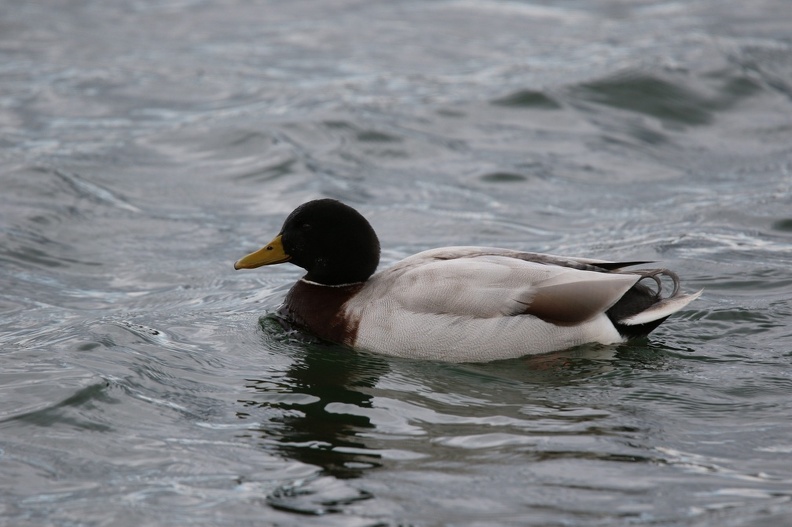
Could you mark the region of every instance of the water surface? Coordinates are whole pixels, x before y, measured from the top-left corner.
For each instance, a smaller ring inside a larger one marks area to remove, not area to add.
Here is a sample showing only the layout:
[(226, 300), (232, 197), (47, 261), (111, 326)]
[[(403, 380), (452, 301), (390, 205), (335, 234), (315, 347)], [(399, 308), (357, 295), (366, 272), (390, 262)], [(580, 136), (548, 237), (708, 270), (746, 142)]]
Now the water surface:
[[(0, 8), (0, 525), (172, 525), (385, 526), (582, 525), (777, 526), (792, 521), (792, 303), (792, 173), (792, 12), (783, 0), (727, 4), (718, 1), (562, 2), (454, 1), (420, 2), (237, 2), (232, 0), (103, 2), (89, 0), (49, 3), (33, 1)], [(381, 237), (384, 265), (423, 249), (450, 244), (483, 244), (607, 259), (656, 260), (680, 273), (689, 292), (705, 287), (705, 295), (644, 340), (621, 346), (590, 346), (545, 356), (487, 364), (415, 362), (351, 352), (284, 331), (269, 317), (301, 271), (289, 265), (236, 274), (233, 261), (271, 239), (294, 206), (323, 195), (344, 200), (365, 213)]]

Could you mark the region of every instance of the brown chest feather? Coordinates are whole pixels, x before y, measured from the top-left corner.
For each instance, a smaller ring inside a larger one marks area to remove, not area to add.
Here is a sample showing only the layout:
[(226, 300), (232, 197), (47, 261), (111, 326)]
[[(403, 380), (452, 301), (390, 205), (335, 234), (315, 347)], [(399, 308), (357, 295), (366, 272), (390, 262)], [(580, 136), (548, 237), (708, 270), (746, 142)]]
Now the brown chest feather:
[(307, 330), (318, 337), (329, 341), (350, 346), (354, 345), (356, 339), (359, 321), (347, 315), (344, 310), (344, 304), (361, 289), (362, 284), (356, 284), (345, 286), (325, 286), (299, 280), (287, 294), (282, 311), (293, 323)]

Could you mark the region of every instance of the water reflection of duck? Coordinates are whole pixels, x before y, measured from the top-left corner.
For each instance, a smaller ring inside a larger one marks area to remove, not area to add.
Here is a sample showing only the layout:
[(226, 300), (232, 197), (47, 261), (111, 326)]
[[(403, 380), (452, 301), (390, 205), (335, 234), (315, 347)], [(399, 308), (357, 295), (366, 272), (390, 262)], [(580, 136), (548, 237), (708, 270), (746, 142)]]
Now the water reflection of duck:
[[(252, 381), (248, 386), (259, 393), (245, 404), (278, 409), (279, 415), (271, 421), (281, 424), (274, 433), (269, 427), (261, 428), (265, 436), (273, 436), (277, 448), (285, 457), (322, 468), (324, 473), (342, 479), (356, 478), (363, 471), (380, 466), (380, 457), (363, 442), (360, 435), (374, 428), (364, 411), (372, 405), (372, 397), (368, 392), (388, 370), (388, 364), (377, 356), (350, 353), (342, 349), (330, 350), (326, 345), (306, 345), (305, 353), (296, 359), (282, 380), (286, 385), (273, 390), (272, 380)], [(289, 396), (283, 397), (284, 390)]]
[[(380, 254), (379, 240), (367, 220), (351, 207), (328, 198), (302, 204), (288, 216), (281, 230), (269, 245), (236, 261), (236, 269), (290, 262), (309, 271), (288, 293), (282, 310), (286, 317), (321, 338), (347, 346), (393, 356), (453, 361), (488, 361), (549, 352), (591, 342), (612, 344), (647, 335), (670, 315), (677, 312), (701, 294), (681, 294), (677, 274), (665, 269), (622, 270), (629, 266), (647, 262), (610, 262), (584, 258), (571, 258), (488, 247), (452, 247), (423, 251), (375, 274)], [(661, 293), (663, 276), (674, 284), (672, 293), (664, 298)], [(656, 290), (644, 285), (644, 279), (656, 282)]]

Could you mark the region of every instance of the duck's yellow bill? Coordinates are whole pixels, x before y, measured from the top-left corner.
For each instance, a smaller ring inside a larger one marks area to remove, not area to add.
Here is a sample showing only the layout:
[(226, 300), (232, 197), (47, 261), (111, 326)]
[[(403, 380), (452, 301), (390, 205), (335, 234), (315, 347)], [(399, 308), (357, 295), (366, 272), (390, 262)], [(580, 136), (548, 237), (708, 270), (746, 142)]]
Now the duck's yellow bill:
[(285, 253), (282, 242), (281, 235), (277, 235), (268, 245), (259, 250), (247, 255), (235, 262), (234, 267), (236, 270), (243, 269), (252, 269), (267, 265), (279, 264), (289, 260), (290, 256)]

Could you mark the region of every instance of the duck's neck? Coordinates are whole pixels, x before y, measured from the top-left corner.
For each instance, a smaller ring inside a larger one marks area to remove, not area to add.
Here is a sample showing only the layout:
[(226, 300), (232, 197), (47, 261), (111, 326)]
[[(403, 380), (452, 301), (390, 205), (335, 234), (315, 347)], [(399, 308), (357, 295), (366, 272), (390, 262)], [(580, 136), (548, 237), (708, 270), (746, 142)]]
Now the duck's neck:
[(378, 258), (369, 258), (363, 261), (357, 256), (342, 255), (314, 259), (309, 266), (305, 266), (307, 273), (303, 279), (314, 283), (329, 286), (336, 286), (366, 282), (377, 268)]
[(331, 284), (323, 283), (314, 281), (308, 278), (308, 275), (307, 275), (300, 279), (300, 281), (308, 285), (315, 286), (333, 288), (343, 288), (357, 286), (361, 286), (366, 280), (345, 283)]

